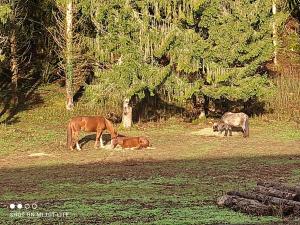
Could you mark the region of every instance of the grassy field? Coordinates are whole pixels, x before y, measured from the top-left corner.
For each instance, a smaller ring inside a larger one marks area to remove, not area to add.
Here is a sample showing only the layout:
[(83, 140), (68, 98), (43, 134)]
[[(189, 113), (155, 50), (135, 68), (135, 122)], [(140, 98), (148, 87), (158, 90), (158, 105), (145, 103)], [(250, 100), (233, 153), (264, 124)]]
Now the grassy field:
[[(69, 151), (65, 146), (67, 122), (72, 115), (101, 114), (100, 110), (92, 111), (83, 107), (78, 107), (72, 112), (65, 112), (63, 91), (53, 86), (40, 88), (33, 100), (32, 104), (16, 115), (11, 124), (0, 126), (0, 224), (174, 224), (269, 224), (279, 222), (300, 224), (296, 218), (283, 219), (279, 217), (255, 217), (217, 207), (215, 203), (217, 198), (227, 191), (251, 189), (259, 179), (285, 182), (295, 184), (300, 182), (300, 130), (292, 124), (282, 122), (268, 121), (264, 119), (251, 119), (250, 138), (246, 139), (239, 136), (225, 138), (221, 137), (205, 137), (193, 134), (199, 129), (212, 126), (208, 121), (198, 124), (190, 124), (171, 119), (165, 122), (141, 124), (128, 131), (119, 129), (120, 133), (128, 135), (143, 135), (149, 137), (154, 149), (142, 150), (94, 149), (94, 134), (82, 134), (87, 143), (82, 146), (82, 151)], [(11, 203), (18, 203), (34, 205), (37, 209), (8, 209)]]

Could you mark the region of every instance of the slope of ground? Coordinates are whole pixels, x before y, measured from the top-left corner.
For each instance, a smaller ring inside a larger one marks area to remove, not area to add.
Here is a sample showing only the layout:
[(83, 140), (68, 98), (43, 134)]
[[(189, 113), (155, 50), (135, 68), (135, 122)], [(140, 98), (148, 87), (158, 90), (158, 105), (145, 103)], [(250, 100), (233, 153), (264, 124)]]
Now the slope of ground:
[[(252, 217), (215, 206), (215, 199), (225, 192), (234, 189), (243, 190), (253, 186), (258, 179), (280, 181), (294, 184), (300, 181), (300, 131), (293, 124), (257, 119), (251, 119), (250, 138), (246, 139), (239, 136), (227, 137), (210, 137), (195, 135), (200, 129), (210, 127), (209, 121), (199, 125), (195, 125), (179, 122), (175, 119), (160, 123), (141, 124), (128, 131), (119, 129), (120, 133), (128, 135), (143, 135), (149, 137), (154, 149), (144, 150), (123, 150), (93, 149), (94, 134), (81, 134), (85, 143), (82, 147), (82, 151), (69, 151), (65, 146), (67, 122), (71, 116), (86, 114), (101, 114), (101, 110), (91, 110), (80, 106), (72, 112), (65, 112), (63, 91), (54, 86), (48, 86), (40, 89), (37, 93), (43, 100), (40, 107), (29, 109), (18, 114), (12, 125), (0, 125), (0, 224), (132, 224), (214, 224), (218, 223), (239, 224), (252, 224), (282, 221), (281, 217)], [(33, 206), (37, 209), (8, 209), (11, 203)], [(297, 223), (296, 219), (291, 218), (287, 221)]]

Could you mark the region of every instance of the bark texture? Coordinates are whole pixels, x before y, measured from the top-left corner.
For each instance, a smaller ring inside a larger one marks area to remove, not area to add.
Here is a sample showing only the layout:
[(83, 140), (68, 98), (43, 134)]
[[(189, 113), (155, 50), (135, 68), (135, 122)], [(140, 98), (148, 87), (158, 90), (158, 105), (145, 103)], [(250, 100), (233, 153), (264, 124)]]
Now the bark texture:
[(123, 110), (122, 121), (124, 128), (130, 128), (132, 125), (132, 108), (129, 103), (129, 99), (127, 98), (126, 98), (123, 103)]
[(224, 206), (232, 209), (236, 211), (240, 211), (248, 214), (255, 215), (261, 215), (284, 216), (300, 216), (300, 212), (299, 187), (291, 187), (287, 185), (283, 184), (268, 182), (258, 182), (258, 184), (252, 191), (246, 192), (232, 191), (221, 197), (217, 201), (218, 206)]
[(67, 101), (66, 106), (67, 110), (71, 110), (74, 106), (73, 99), (73, 79), (74, 75), (73, 56), (73, 47), (72, 49), (73, 41), (73, 5), (72, 0), (68, 0), (66, 8), (66, 63), (65, 67), (66, 73), (66, 95)]

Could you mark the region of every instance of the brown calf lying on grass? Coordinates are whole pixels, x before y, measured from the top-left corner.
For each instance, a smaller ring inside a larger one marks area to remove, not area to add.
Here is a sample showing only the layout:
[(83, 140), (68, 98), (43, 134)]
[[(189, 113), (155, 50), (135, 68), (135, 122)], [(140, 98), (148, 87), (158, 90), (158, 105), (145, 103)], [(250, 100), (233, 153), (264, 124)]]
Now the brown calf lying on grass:
[(113, 147), (114, 148), (118, 145), (119, 145), (123, 148), (133, 148), (138, 149), (145, 148), (149, 147), (149, 141), (147, 138), (143, 137), (128, 137), (120, 135), (113, 139), (112, 138), (111, 144)]

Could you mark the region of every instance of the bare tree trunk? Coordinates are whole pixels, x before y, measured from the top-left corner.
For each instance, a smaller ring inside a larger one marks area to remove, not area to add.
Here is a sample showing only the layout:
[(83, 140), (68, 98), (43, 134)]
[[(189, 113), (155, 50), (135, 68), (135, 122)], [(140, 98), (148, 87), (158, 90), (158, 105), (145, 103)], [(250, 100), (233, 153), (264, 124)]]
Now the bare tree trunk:
[(193, 95), (192, 99), (193, 101), (193, 106), (194, 110), (199, 113), (198, 119), (205, 119), (208, 113), (208, 105), (209, 101), (208, 97), (204, 96), (199, 96)]
[(225, 206), (235, 210), (241, 211), (250, 214), (259, 215), (296, 216), (300, 216), (299, 186), (292, 187), (285, 184), (271, 182), (259, 181), (254, 189), (254, 190), (247, 192), (231, 191), (226, 194), (218, 199), (217, 204), (221, 206)]
[(207, 96), (203, 96), (202, 107), (201, 114), (200, 112), (199, 119), (204, 119), (208, 116), (209, 110), (209, 98)]
[(129, 99), (127, 98), (125, 98), (123, 104), (123, 110), (122, 121), (124, 128), (130, 128), (132, 125), (132, 108), (129, 104)]
[(201, 119), (205, 119), (206, 117), (205, 112), (206, 111), (202, 110), (198, 118)]
[(276, 0), (273, 0), (272, 5), (272, 11), (274, 19), (273, 22), (272, 26), (273, 30), (273, 37), (274, 53), (274, 61), (273, 61), (275, 66), (279, 65), (278, 64), (278, 37), (277, 30), (276, 17), (277, 11)]
[[(17, 52), (17, 48), (16, 29), (15, 24), (16, 20), (15, 16), (15, 12), (13, 10), (11, 19), (12, 23), (12, 31), (9, 39), (10, 41), (10, 51), (11, 55), (10, 64), (10, 69), (12, 73), (11, 82), (12, 97), (11, 101), (13, 109), (11, 110), (15, 110), (15, 108), (18, 104), (19, 103), (18, 92), (19, 69)], [(11, 3), (14, 10), (15, 10), (15, 1), (11, 1), (13, 2)]]
[(235, 211), (239, 211), (253, 215), (263, 216), (263, 215), (267, 216), (268, 215), (273, 215), (273, 210), (272, 206), (266, 205), (255, 199), (249, 199), (234, 195), (224, 195), (217, 200), (217, 204), (220, 206), (225, 206), (234, 209)]
[(66, 73), (66, 91), (67, 101), (66, 106), (67, 110), (71, 110), (74, 106), (73, 99), (73, 77), (74, 73), (73, 62), (73, 47), (72, 49), (73, 41), (73, 5), (72, 0), (68, 0), (66, 10), (66, 63), (65, 67)]

